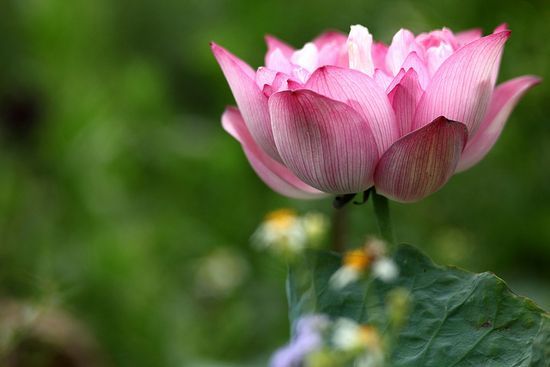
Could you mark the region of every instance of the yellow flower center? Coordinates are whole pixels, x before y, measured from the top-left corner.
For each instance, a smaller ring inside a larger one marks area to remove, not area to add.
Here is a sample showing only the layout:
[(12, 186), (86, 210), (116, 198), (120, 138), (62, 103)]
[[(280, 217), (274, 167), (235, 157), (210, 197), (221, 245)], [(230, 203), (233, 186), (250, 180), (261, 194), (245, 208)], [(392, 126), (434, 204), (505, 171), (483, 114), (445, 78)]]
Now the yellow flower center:
[(289, 228), (294, 225), (297, 217), (296, 213), (291, 209), (284, 208), (277, 210), (273, 211), (267, 214), (265, 218), (265, 222), (273, 229), (277, 231), (283, 231)]
[(366, 269), (370, 265), (371, 261), (371, 257), (367, 254), (366, 254), (364, 250), (360, 249), (348, 251), (344, 254), (343, 263), (344, 266), (353, 268), (357, 270), (362, 271)]
[(360, 334), (360, 339), (363, 345), (367, 347), (372, 350), (376, 350), (380, 349), (381, 345), (380, 335), (376, 329), (372, 326), (366, 325), (362, 325), (359, 332)]

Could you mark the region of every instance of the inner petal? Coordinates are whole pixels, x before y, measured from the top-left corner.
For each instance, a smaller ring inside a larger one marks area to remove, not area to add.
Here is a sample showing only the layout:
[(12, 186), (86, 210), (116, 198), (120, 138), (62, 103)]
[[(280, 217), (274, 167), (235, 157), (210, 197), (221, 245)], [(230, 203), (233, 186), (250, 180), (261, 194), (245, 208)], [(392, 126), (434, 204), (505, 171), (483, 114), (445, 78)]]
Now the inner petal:
[(305, 44), (303, 48), (294, 52), (291, 57), (291, 62), (295, 65), (300, 67), (306, 70), (310, 73), (314, 71), (318, 67), (319, 59), (319, 53), (317, 48), (314, 44), (310, 42)]

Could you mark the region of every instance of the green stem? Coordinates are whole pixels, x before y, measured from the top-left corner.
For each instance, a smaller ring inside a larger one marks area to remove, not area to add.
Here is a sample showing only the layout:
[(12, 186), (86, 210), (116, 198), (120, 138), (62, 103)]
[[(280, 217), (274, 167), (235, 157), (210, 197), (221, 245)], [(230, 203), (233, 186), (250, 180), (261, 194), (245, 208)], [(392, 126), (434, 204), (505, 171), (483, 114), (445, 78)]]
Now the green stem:
[(391, 222), (388, 199), (383, 196), (378, 194), (373, 190), (371, 194), (373, 202), (374, 210), (378, 225), (381, 238), (382, 237), (391, 246), (395, 245), (395, 238), (392, 227)]
[(347, 208), (343, 207), (338, 209), (334, 209), (332, 220), (332, 250), (339, 253), (343, 253), (346, 247), (345, 243), (347, 239)]

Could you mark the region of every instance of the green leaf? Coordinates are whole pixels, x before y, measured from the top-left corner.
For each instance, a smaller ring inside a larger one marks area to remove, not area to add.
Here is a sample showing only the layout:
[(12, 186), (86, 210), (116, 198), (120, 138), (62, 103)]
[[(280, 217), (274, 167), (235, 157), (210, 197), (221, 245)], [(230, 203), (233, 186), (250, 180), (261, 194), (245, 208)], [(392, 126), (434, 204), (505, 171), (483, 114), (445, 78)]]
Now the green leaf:
[(381, 330), (387, 330), (384, 306), (387, 293), (396, 287), (403, 287), (411, 293), (412, 300), (408, 321), (399, 332), (396, 342), (392, 346), (390, 366), (454, 367), (469, 366), (499, 367), (550, 366), (550, 321), (549, 314), (537, 307), (531, 300), (515, 295), (500, 278), (491, 273), (474, 274), (456, 268), (437, 266), (427, 257), (411, 246), (401, 245), (393, 258), (400, 268), (400, 276), (390, 285), (375, 279), (370, 278), (337, 291), (328, 286), (330, 277), (340, 267), (340, 256), (324, 252), (310, 253), (302, 263), (290, 266), (287, 287), (291, 322), (302, 315), (314, 312), (324, 313), (334, 317), (347, 317), (361, 323), (370, 323), (378, 326)]

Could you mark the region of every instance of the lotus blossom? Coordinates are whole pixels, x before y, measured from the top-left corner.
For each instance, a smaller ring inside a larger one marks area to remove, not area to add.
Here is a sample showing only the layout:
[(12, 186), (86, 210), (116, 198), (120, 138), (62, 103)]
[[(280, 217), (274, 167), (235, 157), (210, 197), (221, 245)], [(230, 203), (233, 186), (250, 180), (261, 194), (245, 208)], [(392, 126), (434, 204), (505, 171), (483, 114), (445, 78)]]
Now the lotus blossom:
[(504, 45), (511, 33), (504, 24), (485, 37), (479, 29), (455, 33), (446, 28), (416, 35), (405, 29), (398, 30), (389, 46), (375, 41), (365, 26), (354, 25), (348, 36), (337, 32), (324, 33), (298, 50), (272, 36), (266, 36), (268, 49), (264, 65), (256, 70), (217, 44), (211, 43), (212, 50), (228, 82), (239, 108), (228, 107), (222, 117), (223, 128), (239, 141), (252, 167), (264, 182), (276, 192), (295, 198), (315, 198), (330, 194), (345, 194), (362, 192), (374, 186), (377, 192), (396, 201), (411, 202), (420, 200), (440, 189), (454, 173), (466, 170), (480, 161), (494, 145), (515, 105), (528, 89), (540, 81), (536, 76), (522, 76), (495, 86)]

